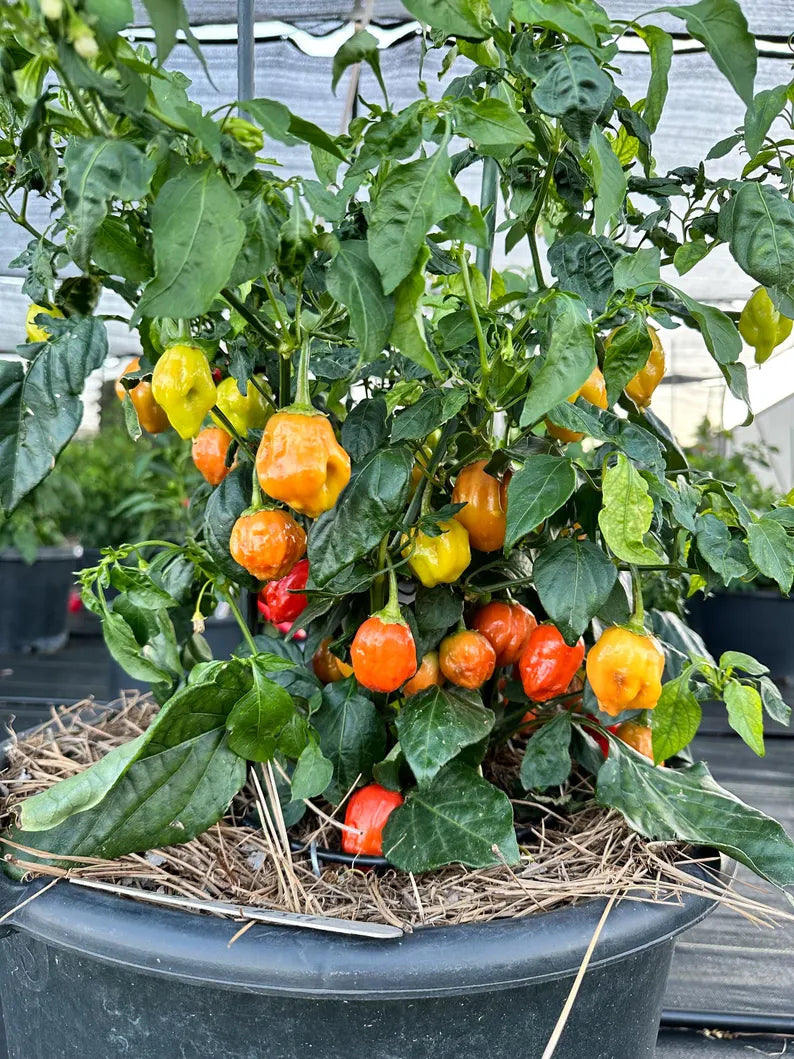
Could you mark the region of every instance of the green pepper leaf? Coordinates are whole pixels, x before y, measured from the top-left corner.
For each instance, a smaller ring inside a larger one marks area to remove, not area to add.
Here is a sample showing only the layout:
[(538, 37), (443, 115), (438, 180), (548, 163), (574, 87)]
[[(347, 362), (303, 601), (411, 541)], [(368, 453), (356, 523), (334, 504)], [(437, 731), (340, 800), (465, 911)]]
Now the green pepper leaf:
[(757, 51), (754, 38), (748, 29), (747, 21), (738, 0), (700, 0), (700, 2), (685, 6), (667, 6), (657, 10), (668, 12), (684, 20), (689, 34), (704, 45), (718, 68), (729, 81), (745, 103), (749, 105), (753, 98), (753, 88), (757, 65)]
[(475, 692), (432, 686), (410, 698), (398, 715), (396, 725), (403, 753), (420, 785), (427, 783), (465, 747), (479, 742), (488, 736), (494, 725), (494, 714), (483, 706), (480, 696)]
[(765, 752), (763, 734), (763, 707), (761, 697), (757, 689), (733, 679), (726, 684), (723, 695), (728, 714), (729, 724), (752, 750), (759, 756), (764, 756)]
[(314, 742), (309, 742), (300, 754), (291, 778), (291, 795), (293, 801), (313, 798), (322, 795), (328, 787), (333, 777), (333, 763), (325, 757), (319, 747)]
[(654, 760), (658, 763), (671, 758), (688, 746), (696, 734), (702, 720), (702, 709), (691, 688), (689, 670), (664, 684), (656, 707), (650, 714)]
[(404, 6), (417, 19), (427, 24), (433, 29), (450, 36), (459, 36), (473, 40), (484, 40), (489, 34), (482, 21), (480, 12), (482, 7), (473, 0), (406, 0)]
[[(229, 714), (226, 724), (229, 735), (229, 747), (244, 759), (257, 762), (266, 762), (274, 757), (279, 744), (279, 736), (291, 721), (296, 710), (292, 696), (283, 688), (267, 677), (269, 669), (268, 656), (255, 656), (251, 662), (253, 685), (238, 701)], [(291, 669), (293, 664), (277, 658), (277, 669)]]
[(719, 237), (729, 243), (730, 252), (741, 268), (761, 284), (771, 287), (787, 287), (794, 272), (794, 204), (776, 188), (769, 184), (753, 182), (743, 183), (720, 212), (719, 225)]
[(512, 807), (506, 795), (481, 777), (472, 767), (453, 761), (439, 772), (429, 783), (410, 792), (404, 804), (391, 813), (383, 831), (384, 856), (399, 869), (414, 872), (428, 871), (450, 863), (461, 863), (472, 868), (518, 862), (519, 854), (513, 823)]
[(572, 463), (568, 458), (539, 454), (527, 458), (522, 468), (514, 474), (509, 483), (507, 493), (507, 522), (505, 546), (510, 547), (522, 537), (536, 529), (543, 521), (562, 507), (572, 494), (576, 485), (576, 474)]
[(318, 734), (323, 755), (332, 762), (334, 769), (334, 780), (326, 790), (326, 795), (333, 803), (341, 799), (359, 778), (365, 783), (371, 778), (373, 765), (382, 759), (385, 752), (386, 738), (384, 723), (371, 700), (360, 694), (354, 676), (341, 681), (326, 685), (322, 692), (322, 704), (318, 711), (312, 714), (311, 722)]
[(570, 745), (572, 734), (571, 715), (567, 712), (557, 713), (550, 721), (545, 723), (530, 736), (520, 767), (520, 780), (526, 790), (540, 790), (565, 783), (571, 771)]
[(653, 515), (653, 501), (650, 497), (647, 484), (639, 472), (623, 454), (618, 454), (615, 465), (607, 469), (603, 479), (603, 505), (598, 517), (599, 526), (607, 543), (617, 557), (626, 562), (638, 565), (654, 565), (663, 560), (657, 546), (651, 547), (646, 541)]
[(577, 296), (561, 292), (552, 292), (546, 304), (546, 315), (544, 323), (547, 353), (543, 365), (533, 379), (521, 414), (520, 425), (526, 426), (536, 423), (551, 409), (574, 393), (583, 385), (597, 365), (593, 330), (583, 301)]
[(616, 567), (598, 546), (587, 540), (581, 541), (571, 538), (560, 538), (550, 544), (538, 554), (533, 569), (535, 587), (544, 608), (567, 642), (575, 642), (606, 603), (615, 586), (618, 574)]
[(394, 298), (384, 295), (380, 275), (371, 260), (365, 240), (346, 240), (341, 243), (328, 271), (327, 282), (329, 293), (349, 310), (351, 322), (359, 347), (368, 359), (375, 359), (381, 354), (392, 330), (394, 319)]
[(747, 533), (750, 558), (761, 573), (777, 582), (784, 593), (790, 592), (794, 578), (794, 541), (788, 535), (784, 527), (774, 519), (768, 516), (764, 516), (749, 526)]

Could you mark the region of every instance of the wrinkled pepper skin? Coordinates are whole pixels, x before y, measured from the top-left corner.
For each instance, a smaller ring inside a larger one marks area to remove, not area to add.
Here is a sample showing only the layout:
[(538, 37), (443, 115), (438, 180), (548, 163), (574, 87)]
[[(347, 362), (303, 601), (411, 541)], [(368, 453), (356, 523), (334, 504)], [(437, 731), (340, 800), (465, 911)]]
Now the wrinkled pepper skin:
[(454, 516), (468, 531), (471, 546), (480, 551), (491, 552), (503, 548), (506, 531), (507, 493), (507, 476), (502, 482), (484, 471), (488, 461), (481, 460), (464, 467), (458, 474), (452, 494), (452, 502), (467, 504)]
[(268, 609), (268, 620), (275, 624), (292, 622), (308, 607), (308, 597), (298, 590), (306, 588), (309, 574), (309, 559), (300, 559), (285, 577), (270, 582), (258, 596)]
[(155, 365), (152, 378), (152, 392), (157, 403), (164, 409), (171, 425), (185, 441), (197, 435), (207, 414), (216, 402), (216, 388), (207, 358), (202, 350), (194, 346), (177, 344), (166, 350)]
[(451, 684), (469, 689), (476, 689), (482, 686), (492, 675), (496, 666), (496, 654), (491, 644), (485, 636), (475, 630), (459, 630), (446, 637), (441, 643), (439, 650), (439, 662), (442, 673)]
[(405, 801), (399, 792), (391, 791), (374, 782), (354, 792), (348, 803), (344, 821), (347, 828), (354, 828), (356, 831), (342, 830), (342, 848), (344, 852), (354, 855), (382, 856), (383, 849), (382, 840), (383, 829), (391, 813)]
[(651, 341), (651, 350), (646, 364), (629, 382), (625, 388), (625, 392), (638, 407), (642, 409), (650, 405), (653, 393), (663, 378), (665, 371), (665, 353), (658, 334), (655, 328), (649, 326), (648, 331)]
[(408, 536), (403, 536), (403, 543), (407, 542), (402, 552), (404, 557), (410, 556), (408, 564), (413, 573), (425, 587), (431, 588), (441, 583), (454, 583), (471, 563), (471, 555), (468, 532), (461, 523), (453, 519), (439, 524), (442, 533), (434, 537), (421, 532), (414, 532), (410, 541)]
[(425, 654), (415, 675), (403, 685), (402, 692), (405, 698), (409, 698), (432, 686), (442, 686), (444, 682), (444, 677), (440, 669), (438, 652), (434, 651)]
[[(227, 418), (239, 435), (245, 437), (249, 429), (260, 429), (265, 426), (271, 410), (263, 395), (249, 379), (246, 396), (240, 393), (236, 380), (230, 377), (218, 383), (215, 404)], [(213, 413), (211, 417), (218, 426), (225, 429), (224, 422)], [(258, 379), (261, 385), (268, 387), (264, 380)]]
[(486, 637), (494, 649), (496, 656), (496, 666), (501, 667), (515, 664), (519, 659), (532, 633), (537, 626), (537, 622), (532, 612), (518, 602), (493, 601), (476, 611), (471, 626)]
[(417, 672), (417, 661), (415, 643), (409, 626), (401, 621), (388, 621), (377, 615), (373, 615), (361, 624), (354, 637), (350, 651), (354, 674), (361, 685), (373, 691), (388, 693), (396, 690)]
[(323, 639), (314, 654), (312, 660), (312, 669), (319, 680), (324, 684), (334, 683), (347, 678), (353, 675), (353, 667), (349, 665), (330, 651), (331, 637)]
[(261, 487), (267, 495), (288, 505), (294, 510), (314, 518), (333, 507), (338, 497), (350, 480), (350, 457), (337, 441), (331, 424), (324, 416), (279, 411), (268, 420), (256, 457), (256, 470)]
[(652, 732), (650, 727), (631, 721), (626, 721), (610, 729), (618, 738), (652, 761), (654, 760), (652, 745)]
[(740, 314), (738, 329), (743, 339), (755, 349), (755, 362), (761, 364), (768, 360), (774, 349), (788, 338), (794, 326), (794, 322), (780, 313), (775, 307), (765, 288), (761, 287), (754, 291)]
[(124, 376), (138, 371), (140, 364), (140, 359), (136, 357), (128, 363), (116, 381), (114, 388), (118, 398), (122, 401), (128, 392), (136, 412), (140, 426), (150, 434), (160, 434), (169, 428), (168, 418), (164, 410), (158, 405), (153, 396), (151, 383), (143, 380), (127, 392), (121, 381)]
[(45, 327), (35, 322), (37, 316), (42, 314), (55, 318), (63, 318), (63, 313), (56, 307), (48, 307), (33, 303), (29, 306), (26, 316), (26, 336), (28, 342), (45, 342), (50, 338), (51, 332)]
[(226, 463), (226, 456), (232, 439), (226, 431), (216, 427), (202, 429), (192, 442), (191, 453), (194, 464), (207, 482), (214, 487), (220, 484), (229, 472), (230, 468)]
[(657, 705), (662, 689), (661, 680), (665, 663), (664, 653), (659, 642), (654, 636), (637, 633), (620, 626), (614, 626), (605, 630), (588, 654), (586, 669), (588, 679), (602, 711), (614, 717), (625, 710), (652, 709)]
[[(602, 409), (608, 409), (607, 393), (605, 380), (600, 368), (596, 367), (581, 388), (567, 398), (568, 402), (574, 403), (580, 396), (592, 404)], [(580, 441), (585, 437), (584, 433), (569, 430), (557, 426), (547, 419), (546, 426), (548, 433), (557, 440), (567, 443), (572, 443)]]
[(574, 646), (567, 645), (559, 630), (554, 625), (542, 624), (533, 631), (519, 660), (519, 675), (526, 695), (534, 702), (545, 702), (564, 695), (583, 660), (585, 652), (584, 640), (580, 637)]
[(306, 552), (306, 533), (288, 513), (280, 510), (261, 510), (251, 514), (243, 515), (235, 522), (230, 539), (230, 552), (234, 560), (256, 579), (263, 582), (284, 578)]

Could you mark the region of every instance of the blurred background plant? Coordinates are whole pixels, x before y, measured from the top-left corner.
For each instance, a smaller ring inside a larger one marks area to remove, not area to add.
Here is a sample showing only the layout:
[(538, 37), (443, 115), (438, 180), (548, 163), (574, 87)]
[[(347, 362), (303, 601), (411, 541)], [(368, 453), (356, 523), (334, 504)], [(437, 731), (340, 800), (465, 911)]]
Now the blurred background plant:
[(691, 468), (709, 475), (717, 480), (735, 484), (745, 504), (755, 513), (767, 510), (780, 500), (780, 492), (762, 481), (758, 471), (772, 473), (770, 457), (778, 453), (778, 448), (755, 442), (736, 444), (732, 431), (716, 431), (708, 419), (704, 419), (699, 426), (695, 443), (685, 451)]

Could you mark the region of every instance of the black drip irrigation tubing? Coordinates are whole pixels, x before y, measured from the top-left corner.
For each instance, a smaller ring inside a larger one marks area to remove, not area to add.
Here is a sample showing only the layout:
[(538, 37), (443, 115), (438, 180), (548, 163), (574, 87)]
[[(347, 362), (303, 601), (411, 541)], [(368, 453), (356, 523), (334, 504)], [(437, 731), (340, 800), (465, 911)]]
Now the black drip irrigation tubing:
[(763, 1034), (794, 1035), (794, 1016), (785, 1016), (760, 1013), (744, 1013), (665, 1009), (661, 1016), (661, 1027), (691, 1030), (721, 1030), (749, 1034)]

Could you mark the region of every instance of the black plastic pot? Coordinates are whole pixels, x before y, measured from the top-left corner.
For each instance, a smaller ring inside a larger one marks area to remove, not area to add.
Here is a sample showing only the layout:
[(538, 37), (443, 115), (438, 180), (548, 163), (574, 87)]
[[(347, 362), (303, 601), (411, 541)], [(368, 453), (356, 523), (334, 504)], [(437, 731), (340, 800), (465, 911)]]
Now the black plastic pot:
[(717, 659), (726, 650), (740, 650), (755, 657), (769, 668), (771, 677), (779, 684), (787, 698), (794, 695), (794, 655), (792, 631), (794, 624), (794, 598), (782, 597), (778, 591), (719, 592), (705, 599), (696, 596), (688, 602), (690, 626), (703, 637), (711, 654)]
[[(603, 900), (520, 920), (418, 930), (398, 940), (375, 940), (256, 924), (230, 946), (237, 923), (153, 906), (60, 883), (7, 918), (0, 946), (0, 994), (10, 1059), (300, 1059), (540, 1059), (604, 907)], [(611, 910), (554, 1059), (652, 1059), (664, 992), (676, 935), (703, 919), (715, 906), (708, 898), (687, 896), (682, 904), (620, 903)], [(0, 912), (18, 905), (44, 884), (19, 885), (0, 878)]]
[(53, 652), (63, 647), (67, 640), (67, 608), (69, 592), (73, 582), (73, 571), (78, 567), (80, 548), (63, 547), (59, 548), (41, 548), (33, 564), (27, 564), (16, 551), (11, 550), (0, 552), (0, 651), (34, 651)]

